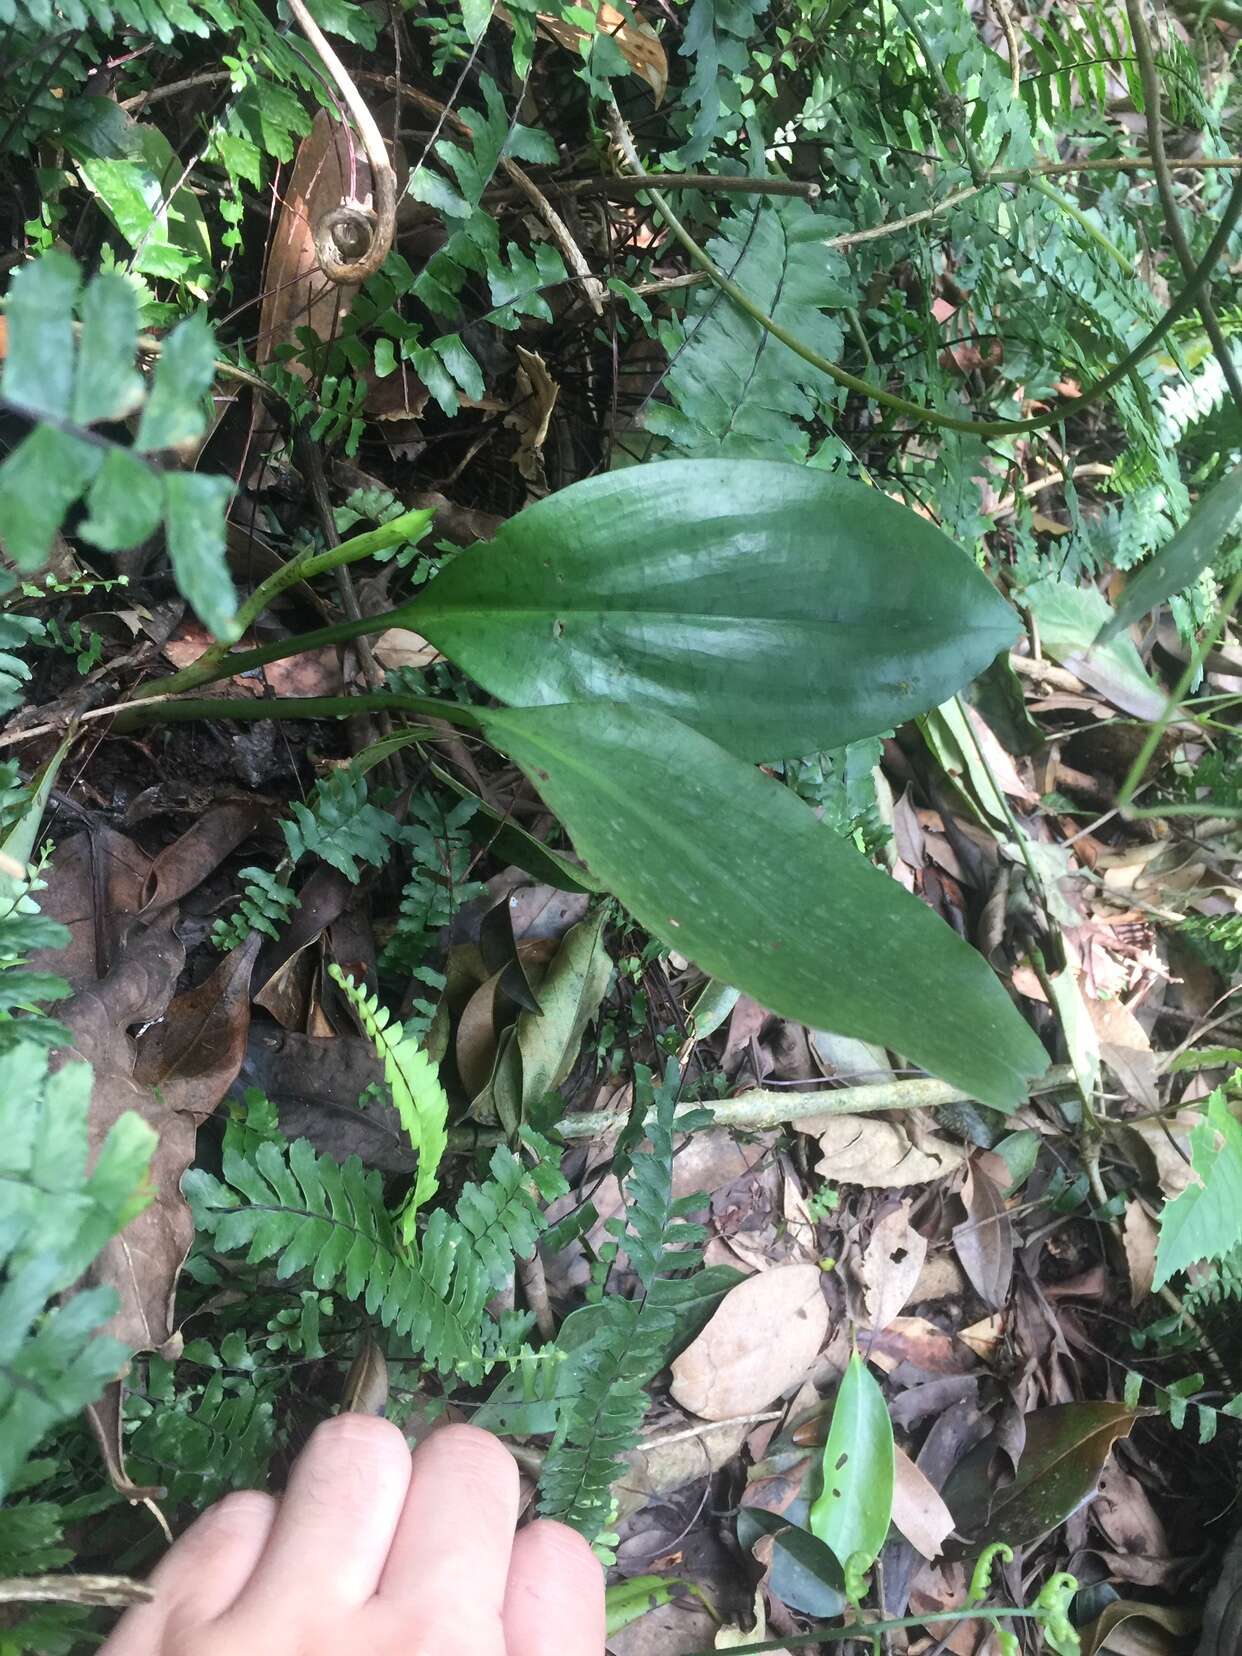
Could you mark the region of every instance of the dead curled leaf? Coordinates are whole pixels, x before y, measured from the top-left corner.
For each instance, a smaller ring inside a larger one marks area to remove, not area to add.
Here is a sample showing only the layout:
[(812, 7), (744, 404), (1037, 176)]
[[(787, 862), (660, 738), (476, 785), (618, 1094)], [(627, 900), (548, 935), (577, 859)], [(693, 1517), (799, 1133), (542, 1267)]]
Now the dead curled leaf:
[(909, 1299), (919, 1279), (927, 1253), (927, 1241), (911, 1224), (911, 1202), (906, 1200), (883, 1216), (874, 1228), (863, 1255), (860, 1272), (869, 1326), (875, 1330), (885, 1329), (901, 1311)]
[(793, 1263), (751, 1277), (730, 1290), (704, 1329), (672, 1365), (672, 1395), (681, 1407), (704, 1419), (721, 1420), (761, 1410), (804, 1378), (819, 1352), (830, 1323), (818, 1266)]
[(796, 1124), (802, 1130), (818, 1135), (823, 1157), (815, 1171), (836, 1183), (861, 1185), (866, 1188), (901, 1188), (924, 1183), (954, 1171), (966, 1157), (961, 1147), (924, 1128), (911, 1116), (909, 1127), (884, 1118), (849, 1115), (810, 1117)]

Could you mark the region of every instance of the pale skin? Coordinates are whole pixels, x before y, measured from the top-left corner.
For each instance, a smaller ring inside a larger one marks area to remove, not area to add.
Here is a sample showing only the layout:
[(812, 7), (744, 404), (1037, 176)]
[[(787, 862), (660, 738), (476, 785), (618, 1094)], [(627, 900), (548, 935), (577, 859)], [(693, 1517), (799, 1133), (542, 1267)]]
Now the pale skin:
[(516, 1464), (498, 1440), (470, 1426), (450, 1425), (434, 1432), (411, 1456), (399, 1428), (379, 1419), (348, 1413), (318, 1427), (295, 1464), (282, 1499), (250, 1490), (226, 1496), (184, 1533), (150, 1576), (155, 1601), (127, 1612), (103, 1648), (102, 1656), (405, 1656), (603, 1656), (604, 1586), (601, 1569), (585, 1540), (567, 1527), (543, 1519), (516, 1530), (520, 1492)]

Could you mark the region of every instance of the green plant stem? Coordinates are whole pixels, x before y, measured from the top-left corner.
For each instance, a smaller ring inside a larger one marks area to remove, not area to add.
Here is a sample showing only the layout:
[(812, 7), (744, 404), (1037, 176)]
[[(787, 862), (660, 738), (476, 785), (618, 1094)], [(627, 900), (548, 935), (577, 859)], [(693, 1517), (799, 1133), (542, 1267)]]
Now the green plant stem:
[[(244, 632), (280, 594), (295, 585), (422, 535), (435, 515), (430, 509), (411, 510), (383, 525), (322, 552), (305, 554), (280, 568), (264, 580), (238, 610), (236, 620), (239, 633)], [(370, 631), (382, 630), (392, 623), (386, 614), (321, 629), (305, 636), (230, 656), (228, 643), (214, 642), (195, 663), (170, 676), (145, 682), (135, 690), (133, 699), (140, 700), (156, 695), (177, 694), (323, 644), (347, 641)]]
[[(985, 437), (994, 437), (1035, 432), (1060, 423), (1077, 414), (1119, 384), (1153, 350), (1181, 317), (1195, 306), (1242, 213), (1242, 177), (1235, 184), (1223, 216), (1200, 265), (1162, 317), (1132, 351), (1078, 397), (1062, 400), (1042, 415), (1023, 420), (978, 421), (954, 416), (917, 404), (858, 377), (814, 351), (772, 318), (720, 269), (686, 229), (658, 189), (650, 187), (651, 199), (694, 264), (704, 271), (713, 284), (766, 331), (840, 386), (920, 423)], [(618, 139), (630, 165), (646, 178), (631, 135), (614, 102), (613, 115)]]
[(484, 716), (481, 711), (456, 702), (412, 695), (367, 693), (351, 696), (304, 698), (260, 698), (236, 697), (208, 698), (180, 697), (145, 703), (140, 700), (127, 705), (115, 715), (115, 729), (122, 732), (151, 722), (183, 722), (200, 719), (236, 719), (246, 721), (274, 719), (329, 719), (370, 712), (405, 712), (440, 719), (467, 729), (480, 729)]
[[(1041, 1612), (1027, 1608), (990, 1608), (979, 1606), (966, 1609), (928, 1612), (922, 1614), (852, 1624), (808, 1634), (795, 1634), (735, 1647), (735, 1656), (751, 1656), (795, 1646), (830, 1644), (855, 1639), (868, 1641), (887, 1632), (910, 1627), (922, 1627), (930, 1623), (982, 1620), (994, 1622), (1003, 1619), (1037, 1619)], [(714, 1651), (696, 1651), (692, 1656), (715, 1656)]]
[(1133, 263), (1076, 204), (1041, 177), (1033, 177), (1030, 182), (1032, 188), (1074, 221), (1079, 227), (1104, 253), (1124, 270), (1128, 276), (1133, 277)]
[(891, 0), (907, 29), (914, 38), (923, 57), (926, 70), (935, 85), (941, 105), (940, 114), (954, 133), (975, 185), (980, 188), (987, 181), (987, 172), (968, 134), (960, 114), (952, 113), (961, 107), (946, 78), (940, 63), (923, 28), (906, 0)]
[[(1177, 683), (1170, 693), (1160, 719), (1151, 725), (1119, 791), (1115, 807), (1125, 820), (1158, 817), (1166, 813), (1161, 807), (1133, 807), (1130, 803), (1145, 775), (1147, 767), (1165, 731), (1175, 715), (1191, 684), (1197, 676), (1206, 657), (1214, 647), (1224, 627), (1242, 595), (1242, 571), (1233, 580), (1213, 621), (1195, 647)], [(1221, 815), (1221, 811), (1213, 807), (1212, 815)]]
[[(1161, 117), (1161, 87), (1150, 34), (1140, 0), (1125, 0), (1144, 94), (1145, 116), (1152, 164), (1166, 227), (1184, 277), (1188, 278), (1194, 268), (1194, 259), (1182, 222), (1166, 158)], [(1206, 287), (1198, 303), (1202, 322), (1236, 408), (1242, 411), (1242, 382)]]
[[(704, 1104), (688, 1104), (674, 1116), (673, 1131), (695, 1131), (697, 1127), (755, 1131), (782, 1126), (817, 1116), (895, 1110), (905, 1111), (974, 1101), (973, 1096), (937, 1079), (922, 1077), (831, 1089), (813, 1093), (754, 1089), (733, 1098), (712, 1102), (707, 1119), (703, 1119)], [(608, 1110), (570, 1114), (557, 1123), (557, 1136), (569, 1143), (605, 1139), (620, 1130), (628, 1119), (623, 1112)], [(458, 1151), (508, 1142), (501, 1129), (463, 1127), (450, 1132), (450, 1147)], [(1053, 1067), (1029, 1086), (1031, 1097), (1075, 1086), (1072, 1071), (1069, 1065)]]

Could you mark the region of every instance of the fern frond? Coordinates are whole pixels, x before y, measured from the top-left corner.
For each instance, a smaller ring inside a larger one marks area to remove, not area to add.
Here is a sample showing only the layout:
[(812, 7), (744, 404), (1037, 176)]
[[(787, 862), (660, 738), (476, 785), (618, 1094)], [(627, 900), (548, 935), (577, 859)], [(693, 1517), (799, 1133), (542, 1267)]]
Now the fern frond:
[(380, 956), (383, 969), (396, 975), (411, 975), (422, 965), (438, 932), (451, 921), (460, 905), (483, 892), (483, 884), (468, 878), (473, 851), (466, 828), (477, 809), (473, 800), (463, 799), (446, 811), (433, 796), (416, 795), (410, 800), (409, 819), (402, 827), (398, 843), (412, 853), (411, 872), (403, 888), (395, 927)]
[[(664, 382), (672, 405), (653, 405), (646, 414), (647, 429), (667, 438), (680, 453), (699, 456), (734, 455), (805, 461), (810, 442), (806, 425), (826, 406), (836, 406), (836, 386), (734, 305), (720, 303), (714, 289), (693, 290), (685, 319), (663, 323), (658, 333), (671, 365)], [(825, 224), (803, 200), (789, 198), (761, 202), (753, 212), (728, 217), (708, 246), (712, 257), (768, 314), (824, 356), (836, 361), (841, 354), (842, 330), (824, 311), (854, 304), (856, 297), (845, 261), (824, 249)]]
[(407, 1240), (412, 1236), (418, 1210), (438, 1189), (437, 1170), (447, 1147), (448, 1098), (439, 1080), (438, 1069), (419, 1040), (408, 1034), (379, 1002), (333, 964), (329, 969), (331, 977), (342, 989), (382, 1062), (393, 1102), (418, 1160), (415, 1182), (402, 1213), (402, 1231)]
[(309, 806), (296, 802), (290, 806), (291, 819), (281, 819), (280, 826), (290, 857), (295, 863), (304, 855), (314, 855), (331, 865), (356, 884), (360, 878), (359, 863), (378, 865), (385, 861), (391, 841), (399, 830), (393, 816), (369, 803), (366, 779), (348, 768), (336, 770), (317, 784)]
[(212, 941), (220, 950), (229, 951), (241, 945), (253, 929), (273, 939), (277, 938), (297, 904), (297, 897), (294, 891), (280, 881), (276, 874), (259, 867), (247, 867), (239, 871), (244, 885), (239, 907), (233, 915), (216, 922), (212, 932)]
[(250, 1487), (264, 1481), (275, 1444), (275, 1405), (278, 1389), (275, 1379), (245, 1375), (227, 1379), (219, 1372), (212, 1374), (205, 1384), (176, 1388), (173, 1364), (152, 1359), (143, 1395), (127, 1398), (127, 1418), (136, 1423), (126, 1437), (127, 1464), (132, 1478), (164, 1487), (173, 1501), (189, 1501), (202, 1508), (232, 1489)]
[(698, 1265), (704, 1231), (685, 1217), (703, 1202), (700, 1196), (672, 1197), (672, 1123), (678, 1084), (676, 1066), (672, 1064), (655, 1099), (656, 1117), (648, 1126), (649, 1150), (634, 1150), (625, 1186), (626, 1218), (608, 1221), (615, 1240), (604, 1252), (606, 1268), (623, 1245), (638, 1280), (638, 1293), (630, 1299), (604, 1295), (604, 1282), (597, 1283), (598, 1302), (575, 1314), (594, 1326), (589, 1336), (566, 1357), (557, 1384), (563, 1404), (560, 1422), (540, 1476), (541, 1511), (569, 1523), (593, 1538), (605, 1526), (612, 1504), (612, 1486), (622, 1458), (637, 1440), (650, 1402), (647, 1385), (667, 1360), (679, 1325), (676, 1313), (683, 1287), (672, 1275)]
[(1188, 940), (1196, 953), (1228, 977), (1242, 968), (1242, 913), (1207, 916), (1190, 916), (1182, 921), (1177, 933)]
[(279, 1279), (309, 1271), (316, 1287), (360, 1302), (381, 1325), (409, 1339), (420, 1358), (446, 1375), (477, 1382), (507, 1351), (499, 1326), (486, 1310), (487, 1301), (511, 1266), (515, 1248), (524, 1248), (544, 1229), (538, 1202), (543, 1191), (564, 1189), (546, 1170), (527, 1176), (514, 1156), (498, 1150), (491, 1161), (493, 1180), (463, 1190), (457, 1217), (438, 1209), (415, 1241), (403, 1242), (384, 1202), (382, 1175), (366, 1171), (356, 1156), (340, 1165), (301, 1139), (286, 1149), (266, 1140), (247, 1159), (225, 1140), (221, 1179), (195, 1168), (182, 1181), (199, 1227), (222, 1253), (246, 1249), (251, 1262), (275, 1261)]

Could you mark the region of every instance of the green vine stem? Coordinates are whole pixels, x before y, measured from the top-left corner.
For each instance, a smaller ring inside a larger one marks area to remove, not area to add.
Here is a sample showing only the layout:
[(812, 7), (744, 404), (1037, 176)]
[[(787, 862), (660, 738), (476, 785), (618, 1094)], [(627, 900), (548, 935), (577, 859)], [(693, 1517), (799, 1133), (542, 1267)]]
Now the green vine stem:
[(328, 719), (382, 711), (413, 713), (435, 718), (469, 729), (481, 729), (485, 712), (448, 700), (405, 694), (364, 693), (350, 696), (298, 698), (215, 698), (171, 697), (148, 703), (137, 701), (125, 706), (116, 715), (115, 729), (125, 731), (150, 722), (182, 722), (203, 719), (276, 720), (292, 718)]
[[(650, 184), (649, 197), (690, 258), (727, 297), (771, 335), (838, 385), (918, 422), (983, 437), (995, 437), (1035, 432), (1056, 425), (1079, 413), (1121, 382), (1163, 339), (1178, 320), (1196, 306), (1242, 213), (1242, 180), (1236, 180), (1223, 216), (1199, 266), (1158, 322), (1126, 356), (1078, 397), (1061, 400), (1042, 415), (1022, 420), (981, 421), (955, 416), (917, 404), (856, 376), (816, 352), (771, 317), (716, 265), (689, 233), (658, 188)], [(631, 135), (614, 101), (612, 111), (616, 137), (631, 167), (641, 178), (646, 176)]]
[[(430, 509), (410, 510), (374, 530), (358, 535), (334, 548), (296, 558), (266, 578), (238, 609), (235, 625), (240, 636), (280, 594), (295, 585), (407, 541), (415, 541), (430, 527), (434, 514)], [(177, 694), (326, 643), (344, 642), (365, 632), (383, 630), (393, 623), (389, 614), (354, 622), (346, 622), (251, 651), (230, 656), (228, 641), (214, 643), (193, 664), (167, 677), (147, 681), (135, 690), (134, 699)]]

